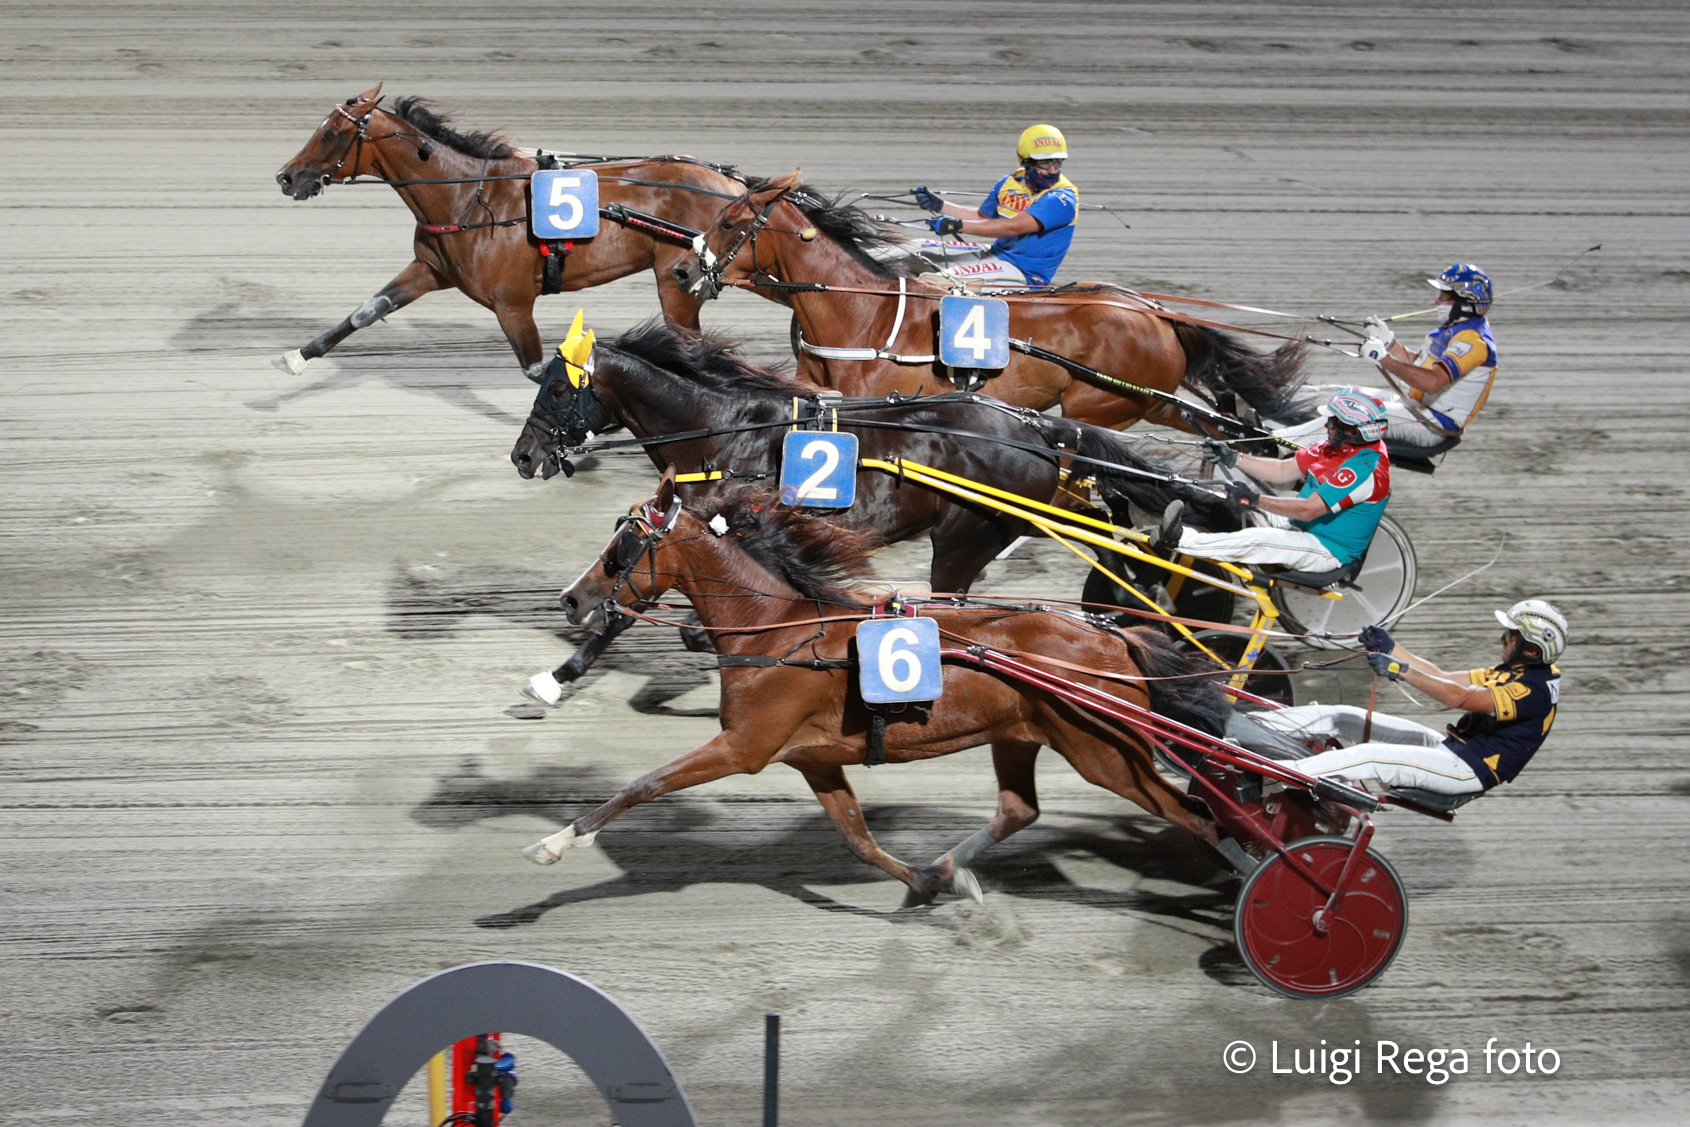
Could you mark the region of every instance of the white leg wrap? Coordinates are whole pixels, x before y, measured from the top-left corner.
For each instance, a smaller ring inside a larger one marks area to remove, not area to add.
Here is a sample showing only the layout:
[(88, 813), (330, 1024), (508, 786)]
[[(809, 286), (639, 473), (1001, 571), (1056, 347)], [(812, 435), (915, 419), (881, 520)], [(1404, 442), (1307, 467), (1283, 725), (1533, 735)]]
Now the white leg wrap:
[(547, 670), (536, 674), (527, 682), (526, 693), (545, 705), (554, 706), (558, 704), (563, 694), (563, 687), (554, 677), (552, 671)]
[(592, 845), (598, 831), (579, 835), (572, 824), (560, 831), (522, 850), (522, 855), (537, 864), (550, 865), (561, 859), (564, 852), (571, 848), (587, 847)]
[(304, 358), (301, 350), (292, 350), (273, 360), (273, 365), (279, 369), (296, 376), (301, 375), (305, 372), (308, 361)]

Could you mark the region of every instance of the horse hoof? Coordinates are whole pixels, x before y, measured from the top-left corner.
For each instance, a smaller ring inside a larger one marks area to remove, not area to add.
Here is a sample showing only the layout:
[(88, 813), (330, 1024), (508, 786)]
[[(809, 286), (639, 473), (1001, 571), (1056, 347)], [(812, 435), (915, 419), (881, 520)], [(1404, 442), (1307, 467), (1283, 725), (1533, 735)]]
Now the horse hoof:
[(292, 350), (273, 360), (272, 364), (277, 368), (294, 376), (298, 376), (304, 373), (308, 362), (299, 349)]
[(572, 824), (560, 831), (522, 850), (522, 855), (537, 864), (548, 865), (556, 863), (568, 849), (592, 846), (598, 830), (579, 835)]
[(563, 687), (554, 677), (551, 671), (543, 671), (534, 675), (523, 688), (523, 693), (544, 705), (557, 706), (563, 694)]
[(958, 868), (947, 884), (948, 890), (958, 895), (966, 895), (978, 904), (984, 904), (983, 893), (977, 880), (973, 873), (968, 868)]
[(545, 841), (541, 841), (521, 850), (521, 856), (539, 865), (551, 865), (561, 858), (561, 853), (552, 852), (547, 846)]

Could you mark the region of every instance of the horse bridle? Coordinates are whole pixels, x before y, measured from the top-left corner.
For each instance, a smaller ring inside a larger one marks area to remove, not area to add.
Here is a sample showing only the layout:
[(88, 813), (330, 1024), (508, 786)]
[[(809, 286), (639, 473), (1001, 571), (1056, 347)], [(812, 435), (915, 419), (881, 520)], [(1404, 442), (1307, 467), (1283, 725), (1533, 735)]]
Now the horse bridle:
[[(689, 289), (690, 293), (701, 300), (708, 300), (720, 294), (725, 271), (748, 242), (751, 246), (753, 275), (759, 272), (757, 245), (757, 234), (769, 224), (774, 207), (793, 190), (789, 185), (776, 193), (754, 215), (751, 221), (739, 229), (719, 256), (708, 245), (708, 230), (699, 232), (692, 240), (692, 249), (699, 259), (701, 266), (700, 274)], [(749, 199), (749, 191), (742, 198)]]
[(333, 108), (335, 113), (353, 123), (356, 131), (347, 138), (344, 151), (332, 169), (322, 177), (325, 186), (333, 182), (346, 162), (356, 152), (360, 159), (354, 161), (355, 168), (361, 161), (362, 147), (366, 141), (375, 142), (402, 135), (400, 131), (378, 136), (370, 136), (368, 130), (374, 114), (383, 98), (379, 97), (361, 117), (355, 117), (338, 102)]
[[(655, 602), (661, 595), (656, 590), (656, 575), (654, 548), (675, 525), (682, 509), (682, 500), (675, 496), (667, 513), (659, 514), (654, 497), (617, 521), (618, 534), (600, 558), (607, 574), (615, 576), (616, 580), (603, 605), (609, 610), (621, 607), (617, 597), (625, 585), (633, 593), (636, 603), (647, 604)], [(635, 566), (644, 558), (648, 565), (650, 593), (642, 592), (633, 578)]]

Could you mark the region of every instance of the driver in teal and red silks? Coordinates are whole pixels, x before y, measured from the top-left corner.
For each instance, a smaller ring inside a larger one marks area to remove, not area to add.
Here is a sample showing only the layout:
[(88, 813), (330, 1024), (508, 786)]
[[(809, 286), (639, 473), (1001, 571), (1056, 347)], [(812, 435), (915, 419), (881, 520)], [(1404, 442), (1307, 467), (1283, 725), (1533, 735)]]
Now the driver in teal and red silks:
[[(919, 207), (938, 214), (928, 223), (940, 238), (919, 243), (919, 250), (949, 278), (1004, 287), (1045, 287), (1050, 285), (1072, 242), (1078, 207), (1077, 187), (1061, 172), (1068, 155), (1065, 137), (1056, 127), (1042, 123), (1023, 130), (1016, 149), (1022, 168), (999, 179), (977, 209), (946, 202), (924, 185), (911, 190)], [(990, 245), (949, 241), (959, 235), (995, 239)]]

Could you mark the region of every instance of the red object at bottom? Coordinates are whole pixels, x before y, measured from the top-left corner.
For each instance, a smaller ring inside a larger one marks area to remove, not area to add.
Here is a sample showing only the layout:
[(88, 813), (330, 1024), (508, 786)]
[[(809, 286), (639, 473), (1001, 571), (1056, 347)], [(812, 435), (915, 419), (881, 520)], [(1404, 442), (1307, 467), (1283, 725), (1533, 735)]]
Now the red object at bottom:
[[(1295, 997), (1335, 997), (1361, 988), (1384, 971), (1398, 952), (1406, 925), (1406, 898), (1399, 879), (1385, 860), (1368, 848), (1349, 872), (1340, 904), (1330, 920), (1323, 917), (1329, 897), (1275, 852), (1248, 877), (1235, 907), (1235, 937), (1242, 957), (1258, 978), (1277, 991)], [(1341, 837), (1312, 837), (1286, 847), (1331, 888), (1337, 885), (1356, 843)]]
[(478, 1127), (494, 1127), (500, 1122), (499, 1091), (495, 1085), (487, 1084), (478, 1089), (475, 1078), (479, 1066), (491, 1077), (493, 1064), (502, 1052), (501, 1033), (490, 1033), (464, 1039), (452, 1045), (449, 1067), (450, 1114), (459, 1122), (474, 1124)]

